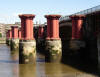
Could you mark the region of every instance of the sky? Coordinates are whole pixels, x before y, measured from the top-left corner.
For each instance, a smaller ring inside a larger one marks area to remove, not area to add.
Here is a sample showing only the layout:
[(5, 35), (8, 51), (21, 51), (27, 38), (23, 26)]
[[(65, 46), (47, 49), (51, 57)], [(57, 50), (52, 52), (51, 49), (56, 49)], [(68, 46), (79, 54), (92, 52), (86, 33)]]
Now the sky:
[(84, 10), (95, 6), (100, 5), (100, 0), (0, 0), (0, 23), (12, 24), (16, 22), (20, 22), (20, 20), (18, 16), (20, 14), (34, 14), (36, 15), (34, 19), (34, 23), (39, 22), (37, 23), (42, 23), (46, 22), (46, 17), (45, 19), (44, 15), (53, 14), (59, 14), (65, 16), (63, 15), (68, 15)]

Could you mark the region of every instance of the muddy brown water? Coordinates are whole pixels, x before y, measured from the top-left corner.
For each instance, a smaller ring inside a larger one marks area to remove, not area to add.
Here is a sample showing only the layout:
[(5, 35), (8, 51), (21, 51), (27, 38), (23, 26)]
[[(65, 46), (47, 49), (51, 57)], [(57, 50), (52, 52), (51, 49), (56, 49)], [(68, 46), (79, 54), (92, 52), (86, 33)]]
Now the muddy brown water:
[(37, 54), (37, 60), (36, 65), (30, 64), (19, 64), (18, 61), (18, 51), (16, 51), (12, 53), (11, 54), (10, 47), (6, 46), (6, 44), (0, 44), (0, 77), (100, 77), (98, 76), (84, 72), (70, 66), (66, 64), (58, 63), (60, 64), (56, 63), (45, 63), (45, 57), (42, 55), (38, 53)]

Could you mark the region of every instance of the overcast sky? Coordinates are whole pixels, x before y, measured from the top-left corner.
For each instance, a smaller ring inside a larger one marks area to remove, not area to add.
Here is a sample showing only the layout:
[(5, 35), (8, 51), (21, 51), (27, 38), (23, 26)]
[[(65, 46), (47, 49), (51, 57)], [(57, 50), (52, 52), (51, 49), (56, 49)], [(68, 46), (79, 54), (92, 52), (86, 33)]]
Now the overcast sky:
[(36, 16), (34, 20), (35, 24), (37, 20), (39, 23), (43, 23), (47, 20), (44, 17), (44, 15), (49, 14), (56, 14), (67, 15), (75, 13), (79, 11), (83, 10), (96, 6), (100, 4), (100, 0), (0, 0), (0, 23), (11, 23), (20, 22), (20, 20), (18, 16), (18, 14), (35, 14)]

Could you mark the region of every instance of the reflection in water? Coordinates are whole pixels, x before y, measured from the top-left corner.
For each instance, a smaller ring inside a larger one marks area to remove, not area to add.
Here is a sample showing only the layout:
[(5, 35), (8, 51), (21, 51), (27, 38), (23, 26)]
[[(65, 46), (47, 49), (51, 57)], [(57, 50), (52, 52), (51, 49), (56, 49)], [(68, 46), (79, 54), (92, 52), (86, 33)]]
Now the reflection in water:
[[(46, 70), (45, 74), (53, 77), (57, 77), (60, 76), (61, 77), (65, 75), (66, 74), (72, 73), (70, 74), (77, 72), (81, 72), (79, 71), (74, 69), (68, 66), (66, 66), (62, 64), (58, 64), (54, 63), (56, 64), (52, 63), (51, 64), (49, 63), (47, 64), (45, 64), (45, 72)], [(50, 66), (52, 67), (47, 67)], [(51, 71), (50, 72), (50, 70), (51, 70)]]
[(11, 58), (14, 62), (15, 61), (19, 62), (19, 52), (17, 51), (11, 51)]
[(8, 47), (4, 44), (0, 44), (0, 77), (18, 77), (18, 65), (17, 60), (13, 60), (12, 56), (11, 55), (10, 48)]
[(37, 61), (36, 65), (30, 64), (18, 64), (18, 53), (19, 55), (18, 51), (14, 51), (16, 52), (13, 51), (11, 52), (9, 47), (5, 46), (7, 45), (0, 45), (0, 70), (1, 68), (0, 73), (0, 77), (95, 77), (95, 76), (87, 74), (86, 73), (71, 67), (67, 65), (54, 63), (45, 63), (44, 56), (39, 54), (37, 54)]
[(73, 68), (72, 68), (69, 66), (63, 64), (49, 63), (39, 62), (35, 65), (37, 66), (30, 64), (32, 65), (28, 64), (23, 64), (19, 65), (19, 77), (96, 77), (93, 75), (87, 74), (84, 72), (82, 72)]
[(39, 53), (37, 56), (38, 56), (37, 59), (38, 63), (37, 61), (36, 65), (31, 65), (27, 64), (19, 65), (19, 70), (20, 68), (19, 73), (20, 71), (19, 77), (96, 77), (92, 75), (91, 75), (76, 69), (71, 67), (67, 65), (55, 63), (45, 63), (43, 59), (44, 58), (43, 54), (42, 57)]
[(20, 64), (19, 67), (19, 77), (36, 77), (36, 66), (32, 64)]

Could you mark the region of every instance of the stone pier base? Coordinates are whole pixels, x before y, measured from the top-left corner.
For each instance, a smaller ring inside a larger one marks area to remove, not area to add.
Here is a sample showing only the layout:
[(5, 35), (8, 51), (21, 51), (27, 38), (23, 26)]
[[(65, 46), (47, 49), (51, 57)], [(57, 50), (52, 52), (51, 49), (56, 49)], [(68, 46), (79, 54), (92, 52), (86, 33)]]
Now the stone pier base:
[(19, 63), (22, 64), (35, 64), (36, 62), (36, 41), (34, 40), (20, 40), (19, 45)]
[(62, 44), (60, 38), (59, 40), (55, 39), (51, 40), (46, 40), (46, 48), (45, 61), (48, 62), (59, 62), (57, 63), (61, 62), (62, 52)]
[(11, 39), (6, 39), (6, 43), (9, 47), (11, 43)]
[(10, 44), (11, 50), (12, 51), (14, 51), (19, 49), (19, 39), (12, 39), (11, 42), (11, 46)]
[(85, 42), (81, 40), (73, 39), (70, 41), (70, 49), (73, 50), (78, 50), (82, 47), (85, 47)]

